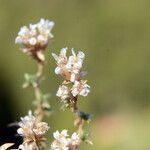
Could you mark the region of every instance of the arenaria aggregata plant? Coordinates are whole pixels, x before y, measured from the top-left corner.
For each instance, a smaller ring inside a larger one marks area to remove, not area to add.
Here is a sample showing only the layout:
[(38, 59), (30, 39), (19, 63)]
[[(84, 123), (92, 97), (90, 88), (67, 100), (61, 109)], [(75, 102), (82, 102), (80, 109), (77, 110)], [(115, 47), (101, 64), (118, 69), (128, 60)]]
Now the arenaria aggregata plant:
[[(48, 101), (50, 97), (49, 98), (49, 94), (44, 94), (41, 90), (41, 83), (43, 80), (43, 70), (46, 63), (44, 52), (46, 49), (49, 42), (50, 44), (53, 40), (53, 35), (51, 31), (54, 26), (54, 22), (49, 20), (41, 19), (38, 23), (34, 24), (29, 24), (29, 26), (22, 26), (14, 42), (21, 45), (21, 51), (28, 54), (37, 64), (37, 72), (34, 74), (30, 74), (24, 73), (25, 81), (22, 88), (33, 87), (35, 95), (35, 101), (32, 102), (35, 106), (35, 109), (32, 114), (32, 111), (28, 111), (28, 115), (24, 117), (21, 117), (21, 121), (17, 123), (19, 127), (16, 133), (23, 138), (23, 143), (16, 149), (27, 150), (42, 150), (46, 148), (46, 147), (51, 150), (79, 150), (80, 143), (84, 142), (92, 144), (92, 143), (89, 139), (88, 133), (85, 128), (85, 123), (91, 121), (91, 115), (82, 111), (78, 110), (78, 103), (80, 96), (86, 97), (90, 91), (90, 87), (87, 83), (87, 80), (81, 79), (86, 75), (86, 71), (83, 68), (83, 64), (85, 57), (85, 55), (83, 51), (76, 52), (74, 49), (68, 50), (68, 48), (61, 48), (59, 56), (52, 52), (52, 55), (55, 60), (57, 65), (55, 69), (55, 73), (63, 78), (63, 81), (56, 92), (56, 96), (60, 98), (60, 102), (62, 103), (61, 109), (63, 110), (70, 109), (75, 117), (74, 124), (76, 128), (75, 132), (70, 136), (68, 134), (68, 130), (64, 129), (61, 131), (56, 130), (53, 134), (54, 139), (48, 147), (46, 144), (46, 140), (45, 135), (50, 127), (47, 123), (43, 121), (43, 118), (51, 113), (51, 107)], [(6, 143), (0, 147), (0, 150), (5, 150), (13, 145), (13, 143)], [(70, 53), (70, 56), (67, 56), (67, 53)]]

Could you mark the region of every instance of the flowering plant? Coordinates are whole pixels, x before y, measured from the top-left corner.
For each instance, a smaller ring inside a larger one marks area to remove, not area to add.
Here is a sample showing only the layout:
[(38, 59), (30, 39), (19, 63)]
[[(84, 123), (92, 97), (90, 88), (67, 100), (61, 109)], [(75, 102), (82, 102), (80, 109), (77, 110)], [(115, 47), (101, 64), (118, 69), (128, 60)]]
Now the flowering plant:
[[(54, 22), (48, 20), (42, 19), (36, 24), (30, 24), (29, 27), (25, 26), (21, 28), (16, 38), (15, 43), (23, 45), (22, 46), (21, 50), (31, 56), (37, 63), (37, 73), (33, 75), (29, 74), (25, 74), (25, 82), (23, 85), (24, 89), (30, 86), (33, 87), (36, 99), (34, 102), (36, 108), (34, 112), (29, 111), (27, 116), (21, 117), (21, 121), (18, 124), (19, 127), (17, 131), (18, 135), (23, 136), (23, 143), (17, 148), (24, 150), (38, 150), (45, 149), (46, 145), (45, 140), (46, 142), (45, 134), (48, 130), (50, 128), (47, 123), (42, 120), (47, 115), (49, 115), (51, 111), (51, 107), (48, 101), (49, 97), (49, 94), (43, 94), (40, 86), (43, 79), (43, 71), (46, 60), (43, 52), (46, 48), (48, 44), (52, 42), (53, 35), (52, 35), (51, 31), (54, 26)], [(61, 76), (64, 80), (59, 87), (56, 96), (60, 98), (60, 102), (62, 103), (62, 110), (70, 109), (73, 114), (75, 115), (75, 119), (74, 124), (77, 129), (71, 136), (68, 135), (68, 131), (64, 128), (61, 132), (57, 131), (53, 133), (54, 140), (49, 147), (50, 150), (78, 150), (79, 146), (82, 142), (86, 142), (92, 144), (92, 143), (89, 139), (88, 135), (84, 129), (84, 124), (90, 121), (91, 115), (86, 113), (79, 110), (77, 104), (80, 96), (84, 96), (84, 97), (88, 95), (90, 91), (90, 87), (87, 83), (87, 80), (81, 79), (87, 74), (83, 69), (83, 62), (85, 58), (85, 54), (81, 51), (76, 53), (74, 49), (71, 49), (71, 55), (67, 57), (68, 48), (62, 48), (59, 55), (52, 53), (53, 58), (55, 59), (56, 63), (55, 73)], [(6, 143), (0, 147), (0, 149), (4, 150), (12, 146), (12, 143)]]

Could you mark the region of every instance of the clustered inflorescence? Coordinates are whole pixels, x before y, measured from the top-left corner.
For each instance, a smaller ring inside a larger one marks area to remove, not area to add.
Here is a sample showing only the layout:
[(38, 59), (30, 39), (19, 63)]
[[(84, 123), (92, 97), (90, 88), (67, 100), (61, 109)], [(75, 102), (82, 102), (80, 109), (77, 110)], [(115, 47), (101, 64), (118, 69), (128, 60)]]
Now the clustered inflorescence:
[(63, 130), (63, 132), (62, 130), (60, 134), (59, 131), (54, 132), (53, 135), (55, 139), (51, 145), (51, 150), (75, 150), (78, 145), (79, 145), (81, 141), (79, 136), (75, 131), (72, 135), (70, 139), (68, 133), (67, 135), (67, 130)]
[[(81, 142), (84, 141), (89, 143), (92, 144), (92, 143), (89, 139), (88, 141), (88, 136), (84, 130), (84, 126), (85, 122), (90, 120), (91, 115), (88, 114), (79, 110), (77, 104), (78, 100), (78, 96), (84, 96), (84, 97), (88, 95), (90, 91), (90, 87), (87, 83), (87, 80), (85, 80), (81, 79), (86, 75), (86, 73), (83, 69), (83, 63), (85, 56), (85, 54), (81, 51), (80, 50), (77, 54), (72, 48), (71, 51), (71, 55), (67, 57), (67, 53), (68, 49), (66, 48), (62, 48), (59, 55), (54, 54), (56, 53), (51, 53), (54, 58), (56, 62), (57, 66), (55, 69), (55, 73), (58, 75), (62, 76), (64, 80), (61, 85), (60, 85), (56, 94), (61, 100), (62, 104), (62, 109), (65, 110), (66, 108), (70, 108), (73, 113), (74, 113), (76, 118), (75, 119), (74, 124), (77, 128), (77, 132), (72, 135), (73, 136), (80, 138), (80, 142), (76, 142), (76, 145), (69, 145), (68, 147), (68, 139), (64, 140), (63, 139), (64, 143), (60, 140), (58, 142), (57, 138), (54, 142), (55, 146), (52, 146), (56, 148), (53, 150), (61, 150), (61, 149), (56, 147), (59, 147), (62, 145), (65, 147), (63, 150), (76, 150), (78, 149)], [(66, 137), (68, 136), (64, 136), (62, 137)], [(64, 132), (60, 133), (63, 134)]]
[[(20, 148), (25, 149), (29, 148), (27, 149), (34, 149), (36, 150), (37, 148), (37, 146), (41, 147), (42, 142), (45, 140), (43, 137), (46, 132), (48, 131), (49, 127), (47, 123), (45, 122), (40, 122), (35, 118), (37, 117), (33, 116), (31, 111), (29, 111), (28, 116), (26, 116), (23, 118), (21, 118), (21, 122), (18, 123), (18, 124), (20, 127), (17, 131), (19, 135), (24, 137), (24, 144), (19, 147)], [(35, 142), (36, 140), (36, 144)], [(36, 145), (37, 143), (38, 145)]]
[(36, 24), (30, 24), (29, 27), (25, 26), (21, 27), (20, 31), (19, 32), (17, 37), (16, 38), (15, 43), (24, 45), (23, 46), (22, 51), (31, 55), (37, 60), (41, 62), (45, 61), (45, 58), (43, 54), (43, 51), (46, 47), (48, 43), (53, 37), (51, 31), (54, 25), (54, 22), (52, 21), (42, 19)]
[[(36, 60), (37, 64), (37, 73), (34, 75), (25, 74), (25, 83), (22, 87), (27, 87), (31, 86), (34, 90), (36, 99), (34, 102), (36, 108), (33, 114), (30, 110), (27, 116), (21, 117), (21, 121), (18, 123), (19, 127), (17, 131), (18, 135), (23, 136), (23, 142), (18, 149), (25, 150), (41, 150), (45, 148), (45, 142), (46, 138), (44, 137), (49, 128), (48, 124), (45, 122), (43, 122), (43, 119), (47, 113), (51, 108), (48, 102), (49, 94), (43, 94), (40, 87), (41, 83), (43, 79), (43, 68), (45, 64), (45, 57), (43, 53), (47, 46), (50, 41), (51, 43), (53, 36), (51, 32), (55, 22), (43, 19), (42, 19), (36, 24), (30, 24), (29, 27), (25, 26), (21, 28), (16, 38), (15, 43), (23, 45), (22, 46), (21, 50), (29, 55)], [(78, 150), (80, 145), (83, 141), (91, 143), (88, 139), (88, 137), (84, 130), (84, 123), (90, 120), (90, 115), (86, 113), (79, 110), (77, 104), (78, 100), (78, 96), (84, 96), (84, 97), (88, 95), (90, 91), (90, 87), (87, 83), (87, 80), (81, 79), (87, 74), (83, 69), (83, 62), (85, 58), (85, 54), (81, 51), (76, 53), (73, 48), (71, 51), (71, 55), (67, 56), (68, 48), (62, 48), (59, 55), (52, 53), (52, 55), (56, 61), (57, 66), (55, 69), (55, 74), (62, 76), (64, 80), (60, 86), (56, 94), (61, 100), (63, 109), (69, 108), (75, 115), (75, 120), (74, 125), (78, 128), (70, 137), (68, 134), (66, 129), (62, 130), (61, 132), (57, 131), (53, 133), (54, 140), (51, 144), (50, 149), (53, 150)], [(7, 144), (2, 147), (9, 147), (13, 144), (9, 143), (5, 143)]]
[[(76, 54), (74, 50), (73, 49), (71, 50), (72, 54), (72, 55), (68, 57), (66, 56), (67, 50), (67, 48), (62, 48), (59, 55), (52, 53), (52, 55), (56, 61), (57, 66), (55, 70), (55, 73), (62, 76), (64, 79), (64, 81), (61, 86), (60, 85), (56, 95), (56, 96), (60, 97), (65, 107), (70, 106), (71, 106), (72, 101), (74, 103), (72, 100), (77, 98), (78, 95), (85, 96), (87, 96), (90, 91), (90, 86), (88, 85), (86, 80), (82, 80), (82, 78), (85, 74), (86, 76), (86, 72), (82, 70), (84, 58), (85, 58), (85, 54), (81, 51), (80, 51)], [(72, 84), (71, 88), (70, 85), (70, 84)]]

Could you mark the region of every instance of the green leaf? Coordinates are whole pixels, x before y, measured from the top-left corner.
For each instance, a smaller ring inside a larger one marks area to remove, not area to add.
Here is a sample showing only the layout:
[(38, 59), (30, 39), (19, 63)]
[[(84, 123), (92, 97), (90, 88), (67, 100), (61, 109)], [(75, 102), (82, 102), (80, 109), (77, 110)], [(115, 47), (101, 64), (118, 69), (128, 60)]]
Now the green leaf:
[(83, 120), (87, 121), (91, 120), (92, 115), (87, 113), (83, 112), (80, 111), (79, 115)]
[(93, 142), (89, 140), (90, 135), (88, 131), (85, 131), (81, 137), (81, 140), (89, 144), (93, 145)]
[(37, 76), (36, 75), (32, 75), (25, 73), (24, 77), (25, 79), (25, 81), (23, 85), (23, 88), (28, 88), (26, 87), (33, 86), (33, 87), (37, 86)]
[(43, 94), (41, 98), (42, 98), (43, 101), (46, 101), (50, 99), (51, 98), (51, 94), (47, 93), (48, 94)]
[(85, 131), (82, 136), (81, 139), (84, 141), (89, 139), (89, 132)]

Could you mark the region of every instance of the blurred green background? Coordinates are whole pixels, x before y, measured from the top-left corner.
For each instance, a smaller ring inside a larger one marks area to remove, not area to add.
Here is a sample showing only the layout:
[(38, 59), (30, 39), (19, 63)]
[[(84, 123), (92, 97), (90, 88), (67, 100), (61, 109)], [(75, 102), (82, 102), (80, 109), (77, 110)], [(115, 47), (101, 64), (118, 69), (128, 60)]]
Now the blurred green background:
[[(59, 99), (55, 95), (55, 94), (62, 79), (54, 74), (55, 63), (51, 55), (52, 52), (58, 53), (61, 48), (66, 46), (70, 48), (74, 47), (77, 50), (82, 50), (86, 53), (85, 68), (88, 72), (87, 78), (88, 82), (91, 86), (91, 92), (88, 97), (84, 98), (80, 97), (79, 103), (80, 109), (93, 114), (93, 120), (88, 128), (91, 133), (91, 138), (94, 144), (93, 147), (84, 143), (81, 147), (82, 150), (149, 150), (150, 148), (150, 84), (150, 0), (0, 0), (0, 75), (1, 99), (0, 98), (1, 112), (0, 117), (4, 119), (11, 117), (17, 122), (21, 116), (25, 116), (29, 110), (34, 108), (31, 104), (34, 99), (33, 88), (22, 90), (23, 77), (24, 73), (36, 73), (36, 63), (31, 59), (19, 50), (20, 47), (14, 43), (17, 34), (21, 26), (37, 22), (42, 18), (53, 20), (56, 24), (52, 32), (54, 36), (54, 42), (48, 47), (46, 53), (47, 63), (45, 70), (46, 81), (42, 83), (43, 92), (48, 92), (52, 94), (50, 102), (54, 111), (51, 117), (46, 119), (51, 128), (48, 135), (49, 143), (52, 139), (52, 133), (56, 130), (68, 129), (70, 134), (74, 131), (73, 123), (73, 115), (68, 111), (64, 112), (60, 111)], [(4, 109), (3, 105), (9, 106), (9, 109)], [(8, 101), (3, 103), (3, 97)], [(10, 116), (6, 115), (9, 111)]]

